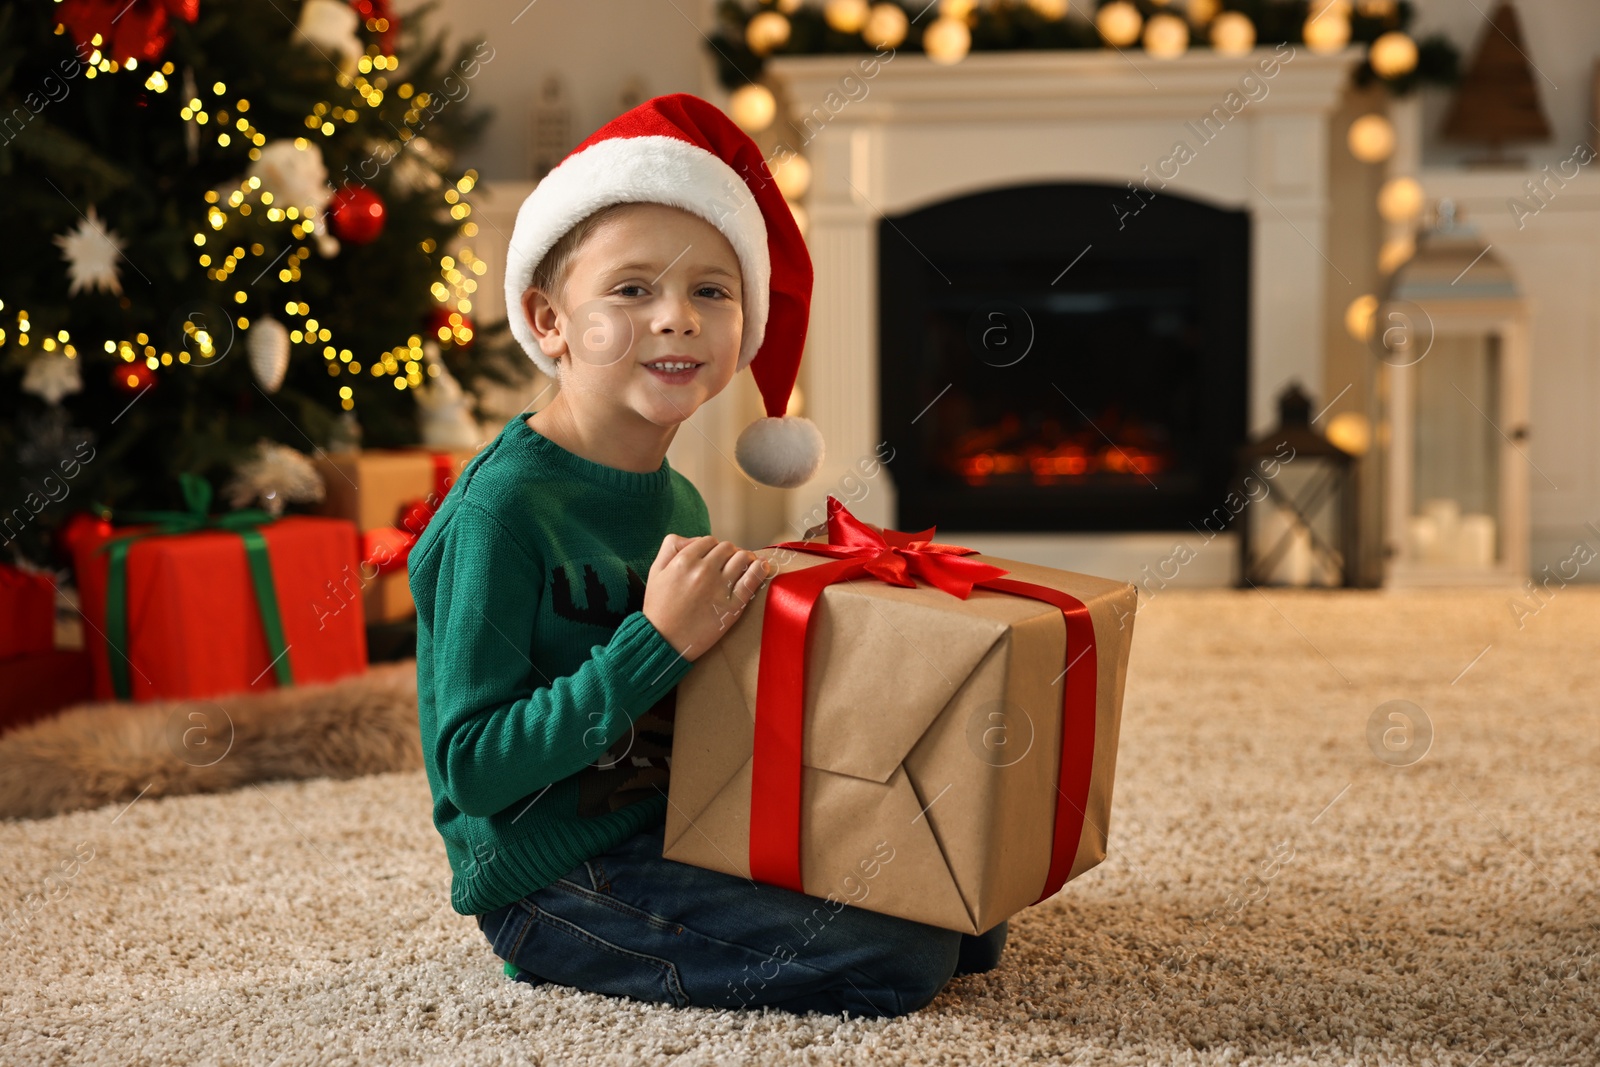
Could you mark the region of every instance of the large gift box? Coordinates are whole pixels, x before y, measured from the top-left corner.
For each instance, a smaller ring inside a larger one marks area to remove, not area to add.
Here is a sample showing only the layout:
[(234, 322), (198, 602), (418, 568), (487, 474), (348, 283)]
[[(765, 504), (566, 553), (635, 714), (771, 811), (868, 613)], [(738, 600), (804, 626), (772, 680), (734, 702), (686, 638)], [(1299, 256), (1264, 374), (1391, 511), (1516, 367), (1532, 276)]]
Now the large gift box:
[(134, 524), (85, 533), (72, 544), (96, 700), (198, 698), (338, 679), (367, 670), (364, 617), (356, 588), (358, 534), (346, 520), (309, 516), (272, 517), (254, 508), (209, 516), (210, 486), (202, 478), (182, 475), (188, 511), (119, 513), (117, 518)]
[(470, 450), (434, 450), (411, 448), (355, 450), (320, 454), (316, 462), (327, 490), (319, 514), (351, 520), (361, 532), (360, 588), (367, 621), (375, 623), (396, 621), (415, 613), (406, 570), (406, 559), (411, 547), (464, 467), (476, 453)]
[(0, 733), (46, 717), (62, 708), (91, 699), (91, 673), (87, 653), (82, 649), (53, 648), (47, 651), (0, 659)]
[(6, 563), (0, 563), (0, 659), (45, 653), (53, 649), (56, 592), (53, 582), (44, 574), (26, 571)]
[(778, 569), (713, 648), (678, 683), (664, 857), (961, 932), (981, 934), (1104, 860), (1121, 710), (1138, 594), (1133, 584), (979, 554), (967, 547), (933, 542), (934, 528), (914, 534), (869, 528), (829, 496), (828, 541), (782, 542), (756, 551)]
[(61, 628), (56, 617), (57, 590), (51, 576), (44, 572), (30, 572), (0, 562), (0, 732), (26, 724), (70, 704), (90, 698), (88, 661), (81, 648), (60, 647)]

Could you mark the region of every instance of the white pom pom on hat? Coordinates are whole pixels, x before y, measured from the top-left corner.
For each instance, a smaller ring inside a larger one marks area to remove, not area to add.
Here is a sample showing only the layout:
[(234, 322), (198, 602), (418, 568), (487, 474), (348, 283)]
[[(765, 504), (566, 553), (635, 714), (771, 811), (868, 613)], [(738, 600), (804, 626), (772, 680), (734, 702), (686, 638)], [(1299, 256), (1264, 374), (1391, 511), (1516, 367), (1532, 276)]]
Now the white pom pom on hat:
[(743, 334), (737, 369), (752, 368), (767, 416), (750, 423), (737, 438), (735, 460), (752, 479), (772, 487), (794, 488), (810, 480), (820, 467), (825, 451), (821, 432), (809, 418), (786, 415), (806, 337), (813, 280), (812, 262), (797, 225), (754, 141), (712, 103), (682, 92), (650, 99), (599, 128), (541, 180), (520, 207), (507, 255), (505, 294), (511, 331), (538, 367), (552, 378), (559, 376), (555, 363), (541, 351), (521, 305), (538, 263), (565, 233), (587, 216), (614, 203), (661, 202), (690, 212), (717, 226), (737, 253), (743, 276)]

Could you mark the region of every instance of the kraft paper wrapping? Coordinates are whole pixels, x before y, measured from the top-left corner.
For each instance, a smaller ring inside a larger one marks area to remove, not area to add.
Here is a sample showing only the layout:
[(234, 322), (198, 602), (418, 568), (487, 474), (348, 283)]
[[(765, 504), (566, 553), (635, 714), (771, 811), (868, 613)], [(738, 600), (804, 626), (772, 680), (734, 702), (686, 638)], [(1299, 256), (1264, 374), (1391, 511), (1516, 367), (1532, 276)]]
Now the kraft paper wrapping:
[[(1060, 608), (1031, 598), (975, 587), (966, 601), (923, 583), (914, 589), (860, 578), (833, 583), (820, 595), (807, 651), (802, 787), (801, 864), (804, 893), (967, 933), (981, 933), (1038, 900), (1048, 873), (1060, 762), (1066, 628)], [(698, 660), (679, 684), (663, 857), (748, 878), (752, 753), (766, 584), (715, 646)], [(1058, 589), (1083, 601), (1094, 625), (1097, 672), (1093, 766), (1084, 820), (1069, 881), (1105, 859), (1122, 701), (1137, 602), (1135, 585), (977, 553), (963, 557), (1007, 569), (1009, 577)], [(755, 551), (786, 572), (831, 562), (829, 558), (769, 548)]]

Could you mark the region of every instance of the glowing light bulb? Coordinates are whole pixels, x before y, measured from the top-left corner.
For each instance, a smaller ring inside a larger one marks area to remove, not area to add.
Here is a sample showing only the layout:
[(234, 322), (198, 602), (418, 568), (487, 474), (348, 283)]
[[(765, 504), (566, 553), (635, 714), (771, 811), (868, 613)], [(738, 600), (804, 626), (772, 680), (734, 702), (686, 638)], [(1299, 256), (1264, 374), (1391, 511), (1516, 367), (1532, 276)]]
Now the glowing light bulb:
[(1375, 72), (1385, 78), (1396, 78), (1411, 72), (1416, 68), (1418, 60), (1418, 49), (1416, 43), (1406, 34), (1400, 31), (1392, 31), (1383, 34), (1373, 41), (1369, 49), (1368, 59)]
[(1383, 115), (1374, 113), (1361, 116), (1352, 123), (1347, 134), (1347, 142), (1352, 155), (1362, 162), (1375, 163), (1384, 161), (1392, 155), (1396, 142), (1396, 132), (1391, 122)]
[(904, 10), (896, 3), (878, 3), (871, 8), (863, 33), (864, 40), (876, 48), (893, 48), (902, 43), (908, 31), (909, 23)]
[(1143, 24), (1143, 17), (1135, 6), (1127, 0), (1114, 0), (1098, 10), (1095, 19), (1096, 28), (1107, 43), (1115, 47), (1125, 47), (1133, 44), (1139, 39)]
[(1342, 50), (1349, 41), (1351, 29), (1347, 13), (1336, 7), (1329, 7), (1319, 14), (1312, 15), (1305, 23), (1302, 32), (1305, 43), (1312, 52), (1320, 54), (1330, 54)]
[(1235, 10), (1219, 14), (1211, 23), (1209, 34), (1212, 45), (1219, 54), (1234, 56), (1247, 54), (1254, 46), (1256, 38), (1255, 26), (1247, 15)]
[(739, 126), (748, 132), (757, 132), (765, 129), (772, 124), (776, 113), (776, 102), (771, 90), (760, 84), (747, 84), (732, 92), (730, 99), (730, 115)]
[(964, 58), (970, 47), (970, 30), (963, 20), (942, 16), (932, 22), (924, 34), (923, 41), (924, 49), (930, 59), (943, 64), (954, 64)]
[(1380, 215), (1388, 222), (1408, 222), (1414, 220), (1421, 212), (1424, 196), (1421, 185), (1415, 179), (1408, 176), (1399, 176), (1386, 181), (1379, 191), (1378, 204)]
[(1155, 14), (1146, 23), (1142, 36), (1145, 52), (1158, 59), (1171, 59), (1183, 55), (1189, 44), (1189, 32), (1186, 20), (1176, 15), (1164, 12)]
[(824, 17), (831, 28), (842, 33), (857, 33), (862, 29), (868, 17), (869, 12), (867, 0), (827, 0), (824, 10)]
[(779, 12), (769, 10), (758, 13), (750, 20), (745, 29), (746, 42), (752, 52), (758, 55), (766, 55), (774, 49), (783, 45), (789, 39), (791, 26), (788, 19)]

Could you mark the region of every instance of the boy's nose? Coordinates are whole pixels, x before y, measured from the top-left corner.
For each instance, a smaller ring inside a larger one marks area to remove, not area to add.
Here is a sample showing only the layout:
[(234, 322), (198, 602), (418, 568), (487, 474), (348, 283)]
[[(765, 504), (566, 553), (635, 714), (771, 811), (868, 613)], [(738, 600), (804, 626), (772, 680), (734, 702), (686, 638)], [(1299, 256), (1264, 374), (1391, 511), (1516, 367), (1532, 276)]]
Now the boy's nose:
[(666, 298), (664, 307), (657, 320), (658, 330), (666, 334), (680, 333), (686, 335), (692, 335), (698, 327), (697, 318), (691, 302), (687, 299)]

